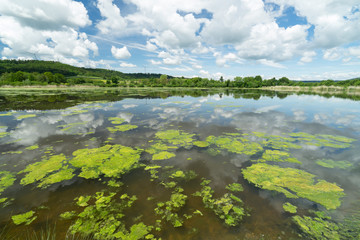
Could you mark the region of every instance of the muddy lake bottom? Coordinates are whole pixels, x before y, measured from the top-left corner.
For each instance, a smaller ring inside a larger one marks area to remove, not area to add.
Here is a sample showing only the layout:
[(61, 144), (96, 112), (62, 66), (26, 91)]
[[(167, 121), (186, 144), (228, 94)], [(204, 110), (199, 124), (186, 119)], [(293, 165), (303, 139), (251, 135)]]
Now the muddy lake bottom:
[(348, 98), (254, 90), (223, 90), (110, 89), (62, 90), (0, 89), (0, 239), (50, 239), (296, 239), (360, 239), (360, 103)]

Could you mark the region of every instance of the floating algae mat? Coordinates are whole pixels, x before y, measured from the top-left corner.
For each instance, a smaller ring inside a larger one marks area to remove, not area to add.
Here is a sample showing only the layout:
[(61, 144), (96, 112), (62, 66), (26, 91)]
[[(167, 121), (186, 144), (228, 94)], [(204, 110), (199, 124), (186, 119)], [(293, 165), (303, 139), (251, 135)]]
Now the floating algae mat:
[(313, 95), (278, 94), (273, 92), (234, 90), (222, 92), (218, 90), (138, 89), (98, 89), (90, 90), (0, 91), (0, 159), (0, 239), (253, 239), (360, 239), (360, 121), (359, 102), (345, 98), (329, 98)]

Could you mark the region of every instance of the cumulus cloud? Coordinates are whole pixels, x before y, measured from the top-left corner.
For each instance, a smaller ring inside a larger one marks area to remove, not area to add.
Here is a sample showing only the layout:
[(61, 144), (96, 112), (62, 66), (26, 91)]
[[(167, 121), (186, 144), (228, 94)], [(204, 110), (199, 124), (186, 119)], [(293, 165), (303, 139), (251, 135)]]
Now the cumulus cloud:
[(87, 34), (78, 31), (79, 27), (84, 27), (91, 24), (86, 9), (83, 4), (72, 0), (50, 1), (42, 1), (38, 0), (32, 1), (7, 1), (0, 3), (0, 41), (6, 45), (1, 53), (4, 57), (15, 58), (20, 56), (25, 57), (33, 57), (34, 54), (45, 60), (57, 60), (70, 63), (76, 65), (87, 60), (91, 54), (98, 55), (98, 46), (93, 42), (89, 40)]
[(127, 68), (133, 68), (137, 66), (134, 64), (123, 62), (121, 64), (120, 62), (120, 67)]
[(124, 31), (127, 25), (126, 21), (121, 15), (120, 9), (114, 4), (112, 0), (98, 0), (97, 2), (97, 6), (100, 12), (101, 16), (106, 19), (100, 21), (96, 26), (102, 34), (108, 34), (110, 33), (115, 35), (118, 34), (122, 34), (127, 31)]
[(126, 46), (125, 46), (121, 48), (117, 48), (114, 46), (112, 46), (111, 51), (112, 55), (117, 59), (127, 59), (131, 57), (131, 55)]

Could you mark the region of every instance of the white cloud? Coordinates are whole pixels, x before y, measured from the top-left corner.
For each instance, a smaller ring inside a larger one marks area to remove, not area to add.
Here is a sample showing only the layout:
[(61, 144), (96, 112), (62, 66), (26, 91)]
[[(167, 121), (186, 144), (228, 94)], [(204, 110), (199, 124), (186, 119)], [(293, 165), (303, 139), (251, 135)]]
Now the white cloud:
[(39, 30), (48, 30), (57, 31), (61, 30), (64, 26), (76, 28), (79, 27), (84, 27), (91, 24), (86, 9), (82, 3), (76, 1), (70, 0), (47, 1), (41, 0), (34, 0), (30, 1), (26, 0), (2, 0), (0, 6), (0, 12), (2, 16), (9, 16), (16, 20), (20, 25)]
[(51, 1), (42, 1), (38, 0), (32, 1), (7, 1), (0, 3), (0, 41), (7, 46), (2, 50), (2, 56), (10, 58), (25, 57), (27, 58), (37, 56), (44, 60), (57, 60), (77, 65), (84, 64), (90, 56), (91, 52), (96, 56), (98, 53), (98, 46), (93, 42), (89, 40), (87, 34), (78, 32), (78, 28), (88, 26), (91, 22), (87, 14), (87, 11), (82, 3), (69, 0)]
[(313, 57), (317, 56), (316, 55), (316, 52), (314, 51), (308, 51), (304, 52), (303, 56), (300, 60), (301, 63), (308, 63), (313, 61)]
[(125, 46), (121, 48), (117, 48), (114, 46), (112, 46), (111, 51), (112, 55), (117, 59), (127, 59), (131, 57), (131, 55), (126, 46)]
[(120, 9), (114, 4), (113, 5), (113, 0), (98, 0), (97, 2), (97, 6), (100, 12), (101, 16), (106, 19), (100, 21), (96, 26), (102, 34), (106, 34), (119, 35), (126, 33), (125, 28), (127, 27), (127, 23), (126, 21), (121, 15)]
[(155, 61), (157, 60), (150, 59), (149, 62), (153, 65), (159, 65), (163, 62), (159, 61)]
[(121, 64), (120, 62), (120, 67), (127, 68), (133, 68), (138, 66), (135, 65), (130, 63), (122, 62)]
[(273, 61), (264, 59), (260, 59), (259, 61), (258, 59), (258, 62), (264, 65), (276, 68), (286, 68), (285, 66), (279, 63), (277, 63)]

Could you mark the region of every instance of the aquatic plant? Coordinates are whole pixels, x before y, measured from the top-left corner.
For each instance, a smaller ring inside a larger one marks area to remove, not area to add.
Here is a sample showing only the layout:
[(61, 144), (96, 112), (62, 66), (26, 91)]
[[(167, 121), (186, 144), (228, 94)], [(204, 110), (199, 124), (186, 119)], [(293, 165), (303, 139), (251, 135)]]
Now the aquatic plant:
[(340, 198), (344, 196), (343, 189), (338, 186), (334, 183), (330, 183), (324, 180), (318, 180), (315, 184), (314, 175), (304, 171), (292, 168), (284, 168), (263, 163), (258, 163), (241, 170), (245, 179), (259, 187), (264, 189), (276, 191), (285, 194), (286, 197), (291, 198), (295, 198), (302, 197), (320, 204), (324, 206), (327, 209), (336, 209), (341, 203)]
[(65, 131), (63, 132), (67, 131), (68, 132), (74, 128), (74, 127), (84, 125), (88, 123), (89, 122), (83, 121), (85, 122), (79, 122), (71, 123), (63, 125), (56, 126), (62, 130), (60, 131)]
[[(153, 228), (142, 223), (138, 223), (131, 226), (129, 231), (125, 228), (125, 224), (121, 221), (124, 216), (123, 211), (126, 209), (131, 207), (136, 198), (135, 196), (129, 196), (125, 193), (119, 197), (120, 201), (115, 200), (116, 193), (111, 193), (107, 194), (103, 192), (98, 192), (93, 196), (84, 197), (87, 203), (91, 198), (94, 203), (90, 205), (86, 205), (84, 209), (77, 215), (77, 219), (69, 228), (71, 234), (76, 234), (78, 233), (85, 236), (92, 235), (96, 239), (132, 239), (136, 240), (145, 238), (149, 239), (153, 237), (147, 235), (151, 230)], [(80, 197), (76, 199), (79, 201)]]
[(195, 146), (202, 148), (208, 147), (210, 145), (209, 142), (205, 141), (194, 141), (193, 144)]
[(0, 132), (0, 138), (1, 138), (5, 137), (9, 135), (9, 132)]
[(259, 144), (255, 142), (249, 142), (247, 139), (235, 136), (221, 136), (217, 137), (213, 136), (208, 136), (206, 140), (208, 142), (211, 144), (215, 144), (219, 148), (227, 150), (234, 153), (241, 154), (252, 155), (257, 153), (258, 152), (263, 150), (262, 146)]
[(185, 205), (187, 199), (186, 195), (182, 194), (183, 190), (182, 188), (178, 188), (173, 191), (173, 192), (170, 197), (170, 200), (165, 202), (161, 202), (157, 203), (157, 207), (155, 208), (155, 212), (156, 214), (161, 216), (161, 218), (169, 222), (175, 227), (180, 227), (183, 225), (183, 221), (182, 217), (179, 216), (177, 212)]
[(287, 212), (292, 213), (296, 213), (297, 211), (297, 207), (288, 202), (287, 202), (283, 204), (283, 209)]
[(154, 154), (153, 153), (152, 160), (164, 160), (169, 159), (176, 156), (176, 154), (170, 152), (164, 151), (161, 152)]
[(157, 138), (161, 139), (162, 141), (170, 143), (174, 145), (182, 146), (184, 147), (192, 145), (192, 143), (194, 140), (192, 137), (196, 134), (190, 134), (180, 130), (167, 130), (165, 131), (160, 131), (155, 134)]
[(347, 161), (335, 161), (331, 159), (320, 159), (322, 160), (317, 160), (316, 163), (317, 164), (323, 167), (330, 168), (335, 168), (346, 169), (351, 167), (354, 165), (351, 162)]
[(129, 124), (124, 124), (122, 125), (118, 125), (113, 127), (109, 127), (107, 128), (110, 132), (114, 133), (115, 132), (123, 132), (138, 128), (138, 126)]
[(77, 215), (75, 211), (67, 211), (69, 212), (65, 212), (61, 214), (60, 213), (60, 218), (64, 220), (68, 220), (73, 218)]
[(40, 180), (39, 187), (46, 187), (49, 185), (66, 180), (70, 179), (74, 176), (73, 169), (69, 169), (66, 165), (66, 157), (62, 154), (52, 156), (48, 159), (28, 165), (24, 170), (18, 173), (27, 173), (21, 180), (21, 185), (26, 185), (34, 183)]
[(342, 136), (327, 135), (323, 134), (316, 135), (312, 135), (308, 133), (299, 132), (297, 133), (290, 133), (289, 136), (293, 137), (298, 141), (303, 142), (308, 145), (312, 145), (321, 147), (342, 148), (346, 148), (350, 147), (352, 142), (356, 141), (356, 139), (349, 138)]
[(290, 153), (282, 151), (276, 150), (266, 150), (261, 159), (258, 160), (258, 162), (266, 162), (270, 161), (277, 162), (290, 162), (292, 163), (303, 164), (295, 158), (290, 157)]
[(239, 183), (233, 183), (226, 186), (227, 191), (228, 190), (234, 192), (242, 192), (244, 190), (242, 185)]
[[(205, 207), (211, 209), (219, 218), (223, 220), (226, 225), (231, 226), (235, 226), (239, 225), (244, 216), (248, 215), (243, 207), (243, 203), (241, 199), (232, 194), (226, 193), (222, 197), (218, 198), (213, 198), (214, 191), (209, 185), (211, 181), (209, 180), (203, 179), (202, 184), (201, 182), (202, 187), (201, 191), (198, 191), (193, 195), (201, 197)], [(234, 188), (239, 189), (239, 185)]]
[(109, 117), (108, 120), (113, 124), (121, 124), (125, 122), (125, 119), (117, 117)]
[(5, 191), (8, 187), (12, 186), (16, 179), (14, 175), (11, 172), (7, 171), (0, 171), (0, 196), (3, 191)]
[(24, 149), (28, 150), (34, 150), (39, 148), (40, 147), (36, 144), (37, 145), (35, 145), (30, 146)]
[(76, 150), (73, 154), (74, 158), (68, 162), (77, 168), (81, 168), (81, 172), (79, 176), (87, 179), (92, 178), (99, 178), (101, 174), (107, 177), (118, 177), (123, 174), (133, 169), (138, 167), (138, 163), (142, 149), (133, 149), (133, 148), (120, 145), (106, 145), (100, 148), (86, 149), (88, 148)]
[(24, 115), (21, 115), (16, 117), (17, 120), (22, 120), (23, 119), (36, 117), (36, 114), (28, 114)]
[(293, 220), (294, 222), (300, 229), (303, 233), (304, 237), (319, 240), (328, 240), (326, 239), (340, 240), (340, 236), (338, 232), (339, 228), (337, 224), (334, 223), (329, 221), (325, 218), (319, 217), (320, 216), (314, 217), (305, 216), (303, 217), (297, 216), (293, 216)]
[(30, 211), (22, 214), (14, 215), (11, 217), (14, 223), (14, 224), (19, 225), (25, 223), (23, 224), (28, 225), (34, 221), (37, 217), (38, 216), (34, 216), (35, 212), (34, 211)]

